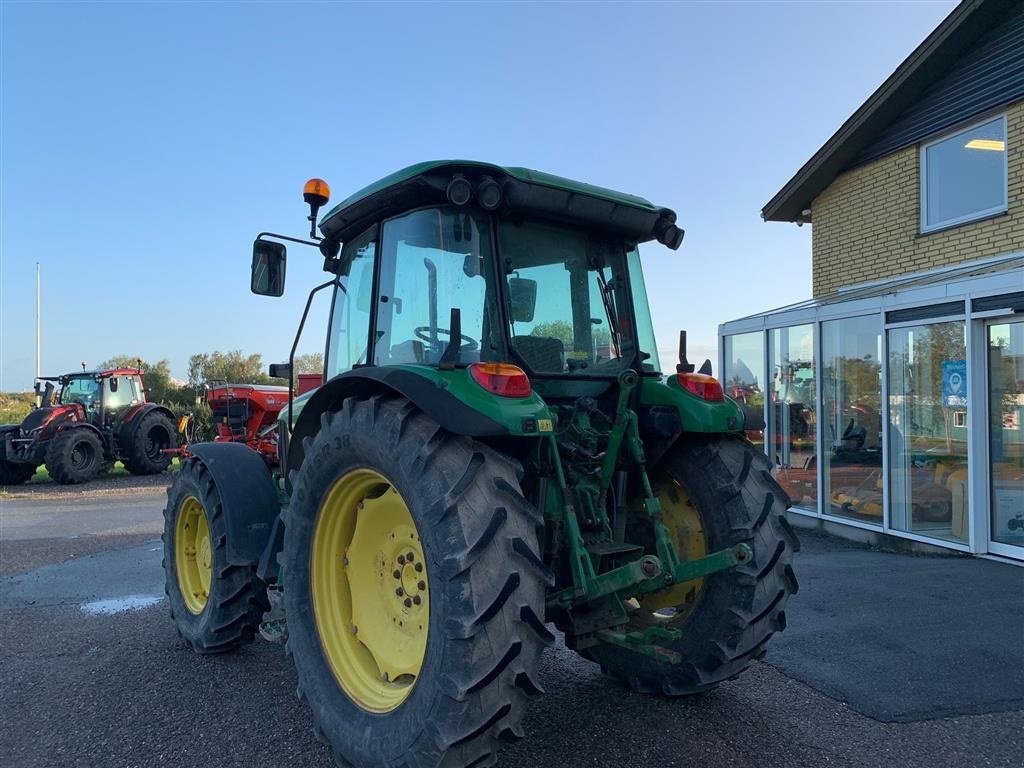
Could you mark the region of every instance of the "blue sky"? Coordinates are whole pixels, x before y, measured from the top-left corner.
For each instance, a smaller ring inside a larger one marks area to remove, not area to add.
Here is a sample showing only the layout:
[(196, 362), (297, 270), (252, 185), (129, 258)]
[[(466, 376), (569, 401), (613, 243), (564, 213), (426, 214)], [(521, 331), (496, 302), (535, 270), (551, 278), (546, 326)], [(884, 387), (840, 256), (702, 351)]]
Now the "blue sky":
[[(663, 365), (672, 364), (678, 328), (688, 328), (692, 358), (714, 355), (718, 322), (810, 297), (810, 228), (760, 221), (761, 207), (956, 4), (951, 2), (587, 4), (17, 3), (0, 3), (0, 391), (28, 389), (34, 373), (34, 271), (38, 260), (43, 270), (43, 374), (56, 374), (121, 353), (171, 361), (173, 374), (184, 378), (190, 353), (232, 349), (262, 353), (266, 362), (285, 360), (309, 287), (322, 280), (316, 257), (298, 247), (289, 258), (288, 291), (282, 300), (255, 297), (247, 291), (251, 239), (263, 229), (303, 235), (302, 182), (313, 175), (329, 180), (336, 200), (379, 177), (419, 160), (458, 157), (531, 167), (637, 194), (677, 210), (688, 236), (679, 252), (645, 246), (645, 268)], [(317, 314), (303, 336), (300, 351), (322, 350), (326, 320)]]

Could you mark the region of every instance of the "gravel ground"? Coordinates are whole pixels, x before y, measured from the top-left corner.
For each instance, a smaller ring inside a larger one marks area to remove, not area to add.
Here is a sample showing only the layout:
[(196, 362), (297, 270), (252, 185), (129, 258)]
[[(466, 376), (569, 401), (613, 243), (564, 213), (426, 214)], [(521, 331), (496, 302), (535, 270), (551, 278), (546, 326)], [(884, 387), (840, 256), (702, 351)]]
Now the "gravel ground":
[(64, 499), (87, 498), (102, 496), (128, 495), (138, 493), (150, 493), (159, 488), (165, 488), (171, 483), (172, 475), (169, 471), (154, 475), (137, 476), (129, 474), (121, 474), (101, 476), (81, 485), (61, 485), (52, 481), (34, 482), (16, 486), (0, 486), (0, 505), (4, 499)]
[[(332, 766), (328, 751), (314, 738), (307, 708), (295, 699), (295, 674), (280, 648), (259, 642), (230, 655), (214, 657), (195, 656), (179, 642), (163, 605), (110, 617), (84, 617), (74, 606), (3, 612), (1, 638), (8, 657), (0, 669), (0, 751), (7, 765), (29, 768), (48, 766), (100, 767), (169, 766), (189, 767), (279, 765), (309, 768)], [(966, 717), (905, 724), (879, 724), (762, 664), (710, 694), (683, 701), (640, 696), (606, 681), (595, 667), (560, 646), (545, 653), (540, 678), (548, 693), (534, 702), (525, 718), (526, 739), (503, 750), (501, 768), (552, 766), (635, 767), (820, 766), (1020, 766), (1024, 715), (1017, 713)]]
[[(0, 497), (0, 523), (5, 513), (19, 538), (0, 538), (0, 568), (9, 573), (31, 570), (21, 576), (0, 578), (0, 760), (4, 766), (105, 768), (282, 765), (306, 768), (333, 766), (328, 750), (315, 739), (307, 707), (295, 699), (295, 672), (280, 647), (258, 642), (225, 656), (200, 657), (187, 650), (174, 631), (164, 599), (146, 608), (109, 615), (86, 615), (80, 606), (96, 597), (142, 594), (157, 596), (162, 583), (159, 544), (152, 533), (107, 532), (109, 526), (158, 526), (166, 477), (113, 479), (72, 491), (59, 490), (49, 499), (33, 488), (28, 496)], [(533, 702), (523, 724), (528, 738), (503, 750), (500, 768), (585, 768), (805, 766), (915, 767), (1022, 766), (1024, 714), (1017, 706), (985, 713), (886, 723), (868, 716), (841, 696), (821, 693), (811, 673), (822, 658), (832, 658), (858, 686), (873, 673), (853, 659), (871, 633), (848, 633), (849, 656), (840, 637), (823, 646), (823, 632), (840, 633), (842, 616), (822, 612), (831, 605), (836, 564), (856, 570), (862, 553), (866, 559), (859, 572), (882, 579), (881, 555), (826, 538), (812, 537), (796, 562), (805, 589), (791, 603), (789, 631), (776, 642), (776, 668), (770, 646), (768, 660), (708, 694), (680, 701), (637, 695), (606, 680), (596, 668), (559, 644), (543, 656), (540, 680), (547, 693)], [(979, 561), (886, 555), (892, 568), (924, 568), (941, 561), (955, 567)], [(865, 609), (886, 610), (872, 595), (865, 595)], [(888, 646), (886, 653), (912, 654), (908, 647)], [(948, 674), (937, 667), (927, 673), (938, 679)], [(848, 588), (850, 605), (861, 599)]]

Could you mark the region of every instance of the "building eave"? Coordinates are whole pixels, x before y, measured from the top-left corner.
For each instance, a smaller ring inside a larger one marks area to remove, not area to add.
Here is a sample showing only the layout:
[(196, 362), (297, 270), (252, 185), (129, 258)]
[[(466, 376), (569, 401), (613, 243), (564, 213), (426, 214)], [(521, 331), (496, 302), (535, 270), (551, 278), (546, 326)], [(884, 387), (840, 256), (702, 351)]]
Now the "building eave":
[(762, 209), (761, 215), (765, 221), (804, 222), (811, 220), (805, 213), (812, 203), (853, 160), (866, 145), (916, 100), (981, 35), (1004, 16), (1018, 0), (964, 0), (943, 21), (809, 160), (800, 169)]

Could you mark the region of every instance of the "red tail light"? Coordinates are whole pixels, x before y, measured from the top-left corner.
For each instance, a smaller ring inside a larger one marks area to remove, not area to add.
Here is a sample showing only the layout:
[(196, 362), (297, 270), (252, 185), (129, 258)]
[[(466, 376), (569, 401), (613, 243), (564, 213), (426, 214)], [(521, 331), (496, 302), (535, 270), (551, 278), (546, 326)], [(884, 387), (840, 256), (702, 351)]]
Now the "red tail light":
[(709, 402), (724, 402), (724, 393), (720, 382), (712, 376), (696, 373), (681, 373), (676, 375), (679, 384), (695, 395)]
[(532, 386), (525, 372), (517, 366), (507, 363), (489, 363), (475, 363), (469, 366), (472, 378), (482, 387), (489, 392), (502, 397), (515, 398), (528, 397), (532, 392)]

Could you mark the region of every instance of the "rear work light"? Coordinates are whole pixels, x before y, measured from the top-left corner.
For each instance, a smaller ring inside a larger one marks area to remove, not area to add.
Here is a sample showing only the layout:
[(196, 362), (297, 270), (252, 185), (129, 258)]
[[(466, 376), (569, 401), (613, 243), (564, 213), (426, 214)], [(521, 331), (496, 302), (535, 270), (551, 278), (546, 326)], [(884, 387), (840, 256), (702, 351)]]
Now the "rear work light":
[(469, 370), (472, 377), (479, 385), (489, 392), (502, 397), (515, 398), (521, 398), (528, 397), (532, 392), (532, 386), (525, 372), (516, 365), (505, 363), (482, 362), (470, 365)]
[(676, 375), (679, 384), (695, 395), (709, 402), (724, 402), (724, 394), (722, 386), (717, 379), (711, 376), (697, 373), (681, 373)]

